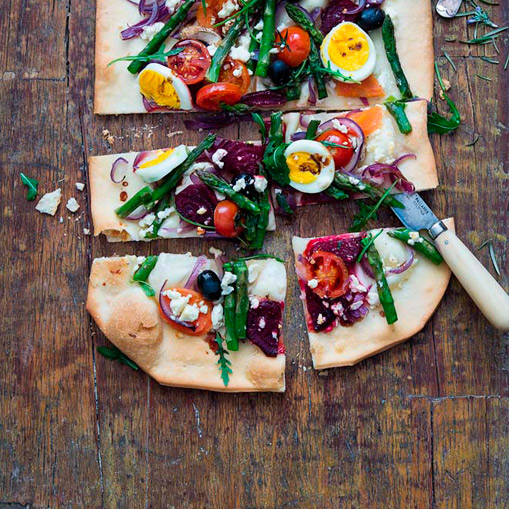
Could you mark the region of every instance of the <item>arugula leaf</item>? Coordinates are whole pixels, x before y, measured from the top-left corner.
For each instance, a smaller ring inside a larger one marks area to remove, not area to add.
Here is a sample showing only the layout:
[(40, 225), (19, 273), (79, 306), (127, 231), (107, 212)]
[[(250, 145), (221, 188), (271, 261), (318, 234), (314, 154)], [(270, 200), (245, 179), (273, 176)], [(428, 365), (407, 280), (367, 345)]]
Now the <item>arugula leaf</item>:
[(120, 61), (133, 61), (148, 62), (152, 60), (158, 60), (166, 64), (166, 58), (170, 56), (177, 55), (185, 49), (184, 47), (176, 48), (172, 49), (165, 53), (165, 44), (162, 44), (159, 50), (153, 54), (147, 55), (138, 55), (128, 56), (122, 57), (115, 59), (108, 63), (108, 67), (111, 65)]
[(320, 120), (311, 120), (308, 126), (306, 131), (305, 138), (307, 140), (314, 140), (316, 136), (317, 132), (317, 130), (320, 124)]
[(285, 261), (274, 255), (270, 254), (260, 253), (261, 254), (256, 254), (249, 256), (234, 259), (234, 261), (246, 261), (256, 259), (273, 259), (281, 263), (285, 263)]
[(458, 128), (461, 122), (461, 118), (458, 110), (456, 106), (446, 93), (445, 86), (443, 82), (436, 61), (435, 64), (435, 69), (441, 90), (452, 114), (450, 118), (448, 119), (435, 112), (428, 114), (428, 119), (427, 123), (428, 133), (448, 134)]
[(293, 215), (294, 211), (290, 206), (286, 198), (283, 194), (282, 192), (280, 193), (276, 193), (276, 199), (277, 203), (284, 213), (288, 214), (289, 215)]
[(369, 232), (368, 236), (361, 240), (361, 244), (363, 247), (357, 259), (357, 263), (360, 263), (364, 255), (371, 245), (376, 239), (379, 236), (383, 233), (383, 229), (382, 229), (374, 236), (370, 233)]
[(129, 358), (115, 346), (111, 347), (99, 346), (101, 347), (97, 347), (97, 352), (107, 359), (109, 360), (118, 361), (128, 366), (137, 371), (139, 368), (137, 364)]
[(215, 339), (218, 346), (218, 350), (214, 353), (219, 356), (217, 363), (221, 372), (221, 378), (223, 381), (225, 387), (227, 387), (229, 382), (230, 376), (232, 373), (231, 364), (230, 360), (226, 357), (229, 353), (223, 346), (223, 339), (219, 333), (216, 333), (216, 337)]
[(290, 183), (289, 170), (284, 152), (288, 144), (284, 144), (284, 137), (282, 127), (282, 112), (276, 112), (271, 115), (271, 125), (269, 135), (269, 142), (266, 147), (263, 160), (263, 165), (269, 178), (281, 186), (285, 186)]
[(20, 173), (20, 175), (23, 185), (24, 185), (28, 188), (27, 193), (26, 199), (29, 201), (33, 201), (36, 197), (38, 194), (38, 186), (39, 182), (35, 179), (28, 177), (22, 173)]
[(253, 121), (260, 127), (259, 131), (262, 138), (262, 143), (265, 144), (267, 139), (267, 129), (264, 121), (262, 116), (258, 113), (251, 113)]
[(221, 110), (227, 112), (238, 114), (242, 114), (249, 110), (250, 106), (247, 105), (242, 103), (238, 103), (233, 105), (229, 105), (221, 101), (220, 106)]

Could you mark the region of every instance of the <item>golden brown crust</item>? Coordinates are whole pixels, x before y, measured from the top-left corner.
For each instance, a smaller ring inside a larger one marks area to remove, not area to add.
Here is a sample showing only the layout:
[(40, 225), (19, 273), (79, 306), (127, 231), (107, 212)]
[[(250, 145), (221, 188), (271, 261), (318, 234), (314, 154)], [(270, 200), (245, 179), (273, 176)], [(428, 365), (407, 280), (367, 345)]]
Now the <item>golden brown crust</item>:
[[(416, 251), (417, 263), (408, 279), (402, 285), (392, 289), (399, 321), (392, 325), (388, 325), (379, 305), (369, 311), (363, 320), (349, 327), (338, 326), (328, 333), (308, 332), (311, 352), (315, 369), (321, 369), (354, 365), (364, 359), (394, 346), (411, 337), (421, 330), (432, 315), (439, 304), (447, 287), (451, 272), (444, 262), (437, 267)], [(304, 250), (310, 239), (293, 237), (293, 246), (296, 259)], [(447, 219), (446, 223), (450, 229), (454, 229), (454, 219)], [(306, 318), (308, 318), (305, 302), (303, 300)]]
[[(138, 260), (134, 255), (114, 258), (101, 258), (94, 260), (91, 271), (87, 302), (87, 309), (107, 338), (150, 375), (160, 383), (166, 385), (229, 392), (269, 391), (282, 393), (285, 389), (284, 373), (285, 367), (285, 356), (281, 354), (274, 358), (266, 357), (259, 348), (248, 341), (240, 345), (239, 351), (229, 353), (233, 372), (228, 386), (224, 387), (217, 364), (217, 357), (210, 348), (206, 338), (189, 336), (174, 330), (160, 318), (156, 299), (147, 297), (139, 286), (130, 282)], [(177, 277), (186, 280), (196, 258), (190, 258), (188, 268)], [(174, 260), (165, 255), (165, 263), (170, 265), (181, 262), (182, 255)], [(262, 273), (267, 261), (257, 261), (262, 267)]]

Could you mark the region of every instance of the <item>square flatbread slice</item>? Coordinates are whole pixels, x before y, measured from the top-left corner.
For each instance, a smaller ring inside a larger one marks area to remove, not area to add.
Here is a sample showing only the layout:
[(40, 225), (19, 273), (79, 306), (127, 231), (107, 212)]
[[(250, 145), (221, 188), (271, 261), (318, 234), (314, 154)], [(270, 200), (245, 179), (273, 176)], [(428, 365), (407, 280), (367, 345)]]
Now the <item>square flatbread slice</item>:
[[(95, 259), (92, 266), (87, 299), (87, 309), (107, 338), (142, 369), (163, 385), (227, 392), (255, 392), (260, 391), (283, 392), (285, 388), (285, 353), (278, 353), (276, 357), (270, 357), (249, 340), (240, 343), (238, 352), (229, 352), (232, 372), (227, 387), (222, 381), (217, 363), (218, 359), (205, 336), (191, 336), (175, 330), (161, 318), (158, 302), (159, 292), (165, 282), (164, 288), (180, 288), (184, 286), (195, 266), (197, 258), (193, 256), (161, 253), (148, 279), (148, 283), (155, 289), (156, 297), (148, 297), (137, 283), (132, 283), (132, 276), (144, 257), (129, 256)], [(273, 259), (247, 261), (250, 276), (249, 293), (252, 302), (267, 299), (278, 302), (283, 309), (286, 292), (286, 272), (283, 264)], [(213, 260), (208, 260), (201, 270), (219, 271), (218, 264)], [(282, 346), (282, 324), (279, 324), (280, 334), (279, 341)]]
[[(349, 366), (394, 346), (418, 333), (430, 318), (442, 299), (448, 284), (451, 272), (444, 262), (437, 266), (417, 251), (412, 250), (414, 258), (410, 268), (401, 273), (389, 276), (388, 281), (399, 319), (392, 325), (388, 325), (378, 298), (373, 279), (368, 276), (362, 265), (355, 262), (360, 252), (359, 238), (364, 234), (344, 234), (326, 237), (320, 240), (324, 245), (337, 246), (344, 251), (338, 251), (348, 268), (349, 276), (347, 293), (340, 297), (339, 304), (335, 301), (324, 308), (317, 302), (321, 301), (312, 290), (316, 281), (307, 280), (302, 257), (307, 256), (306, 249), (311, 242), (316, 243), (317, 239), (293, 237), (293, 246), (307, 326), (314, 369)], [(391, 229), (387, 228), (374, 242), (386, 268), (397, 268), (409, 258), (405, 244), (387, 235)], [(446, 223), (449, 228), (454, 228), (454, 220), (448, 219)], [(374, 235), (378, 234), (380, 229), (370, 231)], [(329, 310), (335, 314), (329, 316)]]
[[(137, 6), (128, 0), (98, 0), (96, 16), (95, 81), (94, 113), (99, 114), (117, 114), (183, 111), (176, 109), (154, 109), (145, 105), (140, 92), (138, 77), (127, 70), (129, 63), (124, 61), (109, 65), (116, 58), (137, 55), (146, 45), (149, 39), (138, 37), (122, 41), (120, 34), (124, 29), (141, 21), (144, 17), (139, 14)], [(430, 101), (433, 91), (433, 58), (431, 2), (427, 0), (385, 0), (382, 6), (386, 13), (390, 14), (394, 24), (396, 44), (402, 67), (414, 95)], [(369, 32), (375, 50), (376, 60), (374, 71), (367, 77), (377, 85), (359, 89), (354, 85), (346, 86), (332, 78), (327, 79), (328, 98), (314, 101), (307, 78), (300, 84), (300, 99), (287, 102), (278, 108), (285, 110), (300, 110), (307, 109), (339, 111), (361, 107), (367, 104), (381, 104), (390, 96), (400, 97), (395, 78), (386, 56), (380, 28)], [(245, 63), (251, 59), (247, 48), (251, 39), (247, 32), (240, 36), (236, 43), (233, 56)], [(259, 92), (276, 85), (269, 79), (251, 76), (247, 93)], [(299, 4), (310, 12), (325, 9), (333, 3), (326, 0), (299, 0)], [(277, 17), (277, 27), (280, 31), (295, 24), (281, 8)], [(191, 34), (198, 25), (195, 18), (186, 25), (187, 37), (197, 38)], [(195, 91), (190, 91), (192, 102), (190, 111), (203, 111), (195, 106)], [(177, 41), (169, 37), (166, 42), (166, 51)], [(269, 104), (269, 108), (273, 109), (275, 104)], [(254, 26), (258, 19), (251, 22)], [(183, 96), (189, 97), (186, 91)]]

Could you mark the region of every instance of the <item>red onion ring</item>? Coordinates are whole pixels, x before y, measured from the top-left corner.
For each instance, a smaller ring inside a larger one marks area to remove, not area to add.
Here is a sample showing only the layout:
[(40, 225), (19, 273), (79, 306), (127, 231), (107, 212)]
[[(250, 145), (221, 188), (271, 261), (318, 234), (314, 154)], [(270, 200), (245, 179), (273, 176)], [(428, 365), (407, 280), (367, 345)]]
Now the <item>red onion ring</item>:
[(125, 180), (127, 171), (127, 167), (124, 168), (124, 174), (120, 180), (118, 178), (117, 171), (122, 170), (121, 166), (125, 165), (127, 166), (129, 164), (127, 160), (123, 157), (118, 157), (114, 162), (112, 165), (110, 173), (110, 177), (112, 181), (113, 182), (117, 184), (121, 183)]
[[(314, 88), (314, 80), (312, 76), (310, 76), (308, 80), (308, 86), (309, 92), (308, 103), (312, 105), (316, 105), (317, 101), (317, 97)], [(298, 3), (293, 5), (298, 6)]]
[(293, 141), (305, 139), (306, 133), (303, 131), (299, 131), (301, 132), (297, 132), (291, 135), (291, 140)]
[(380, 163), (375, 163), (365, 168), (362, 172), (361, 176), (366, 179), (378, 185), (383, 185), (385, 181), (386, 177), (388, 177), (391, 184), (397, 181), (396, 189), (407, 193), (411, 193), (415, 191), (415, 187), (413, 183), (407, 180), (398, 167), (399, 164), (406, 159), (411, 158), (416, 158), (416, 154), (405, 154), (397, 158), (392, 164)]
[[(155, 102), (147, 100), (142, 94), (142, 98), (143, 104), (147, 112), (162, 111), (160, 112), (169, 111), (171, 110), (168, 108), (157, 105)], [(164, 65), (161, 61), (157, 61), (158, 64)]]
[(136, 172), (136, 171), (143, 162), (151, 155), (151, 151), (143, 151), (138, 153), (133, 163), (133, 171)]
[(183, 234), (188, 233), (192, 231), (197, 228), (196, 226), (181, 219), (180, 219), (178, 228), (177, 229), (177, 233), (179, 234)]
[(135, 221), (143, 219), (149, 212), (144, 205), (141, 205), (133, 211), (130, 215), (125, 218), (128, 220), (133, 220)]
[(395, 268), (388, 269), (387, 272), (388, 275), (400, 274), (404, 272), (410, 268), (414, 261), (415, 254), (413, 249), (411, 249), (408, 245), (406, 246), (407, 250), (407, 259), (402, 264)]
[(368, 0), (359, 0), (359, 5), (358, 3), (357, 7), (353, 8), (350, 10), (345, 9), (343, 13), (343, 14), (348, 15), (352, 15), (360, 13), (365, 7), (366, 5), (366, 1)]
[(196, 330), (196, 326), (189, 323), (179, 320), (174, 316), (170, 306), (171, 300), (164, 298), (163, 292), (165, 287), (167, 283), (167, 279), (163, 284), (160, 290), (159, 295), (159, 303), (160, 309), (166, 318), (193, 331)]
[(198, 276), (202, 269), (207, 263), (207, 257), (204, 255), (200, 255), (197, 259), (193, 268), (183, 288), (190, 289), (194, 289), (195, 284)]
[(369, 107), (370, 105), (369, 100), (365, 97), (361, 97), (363, 96), (359, 97), (359, 99), (362, 103), (364, 106)]

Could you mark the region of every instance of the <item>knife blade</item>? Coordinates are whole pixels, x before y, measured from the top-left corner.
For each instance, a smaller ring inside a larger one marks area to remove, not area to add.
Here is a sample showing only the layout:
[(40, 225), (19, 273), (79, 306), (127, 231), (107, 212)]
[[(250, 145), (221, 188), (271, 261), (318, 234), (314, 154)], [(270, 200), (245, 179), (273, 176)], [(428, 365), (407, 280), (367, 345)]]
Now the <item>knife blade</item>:
[(509, 331), (509, 296), (494, 278), (465, 245), (432, 211), (418, 193), (407, 194), (402, 193), (395, 196), (406, 208), (392, 208), (393, 212), (408, 229), (415, 231), (426, 230), (440, 253), (451, 270), (487, 319), (497, 328), (504, 331)]
[(447, 18), (451, 18), (455, 16), (459, 10), (460, 6), (461, 6), (462, 0), (439, 0), (436, 5), (436, 10), (438, 14), (442, 17)]

